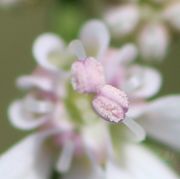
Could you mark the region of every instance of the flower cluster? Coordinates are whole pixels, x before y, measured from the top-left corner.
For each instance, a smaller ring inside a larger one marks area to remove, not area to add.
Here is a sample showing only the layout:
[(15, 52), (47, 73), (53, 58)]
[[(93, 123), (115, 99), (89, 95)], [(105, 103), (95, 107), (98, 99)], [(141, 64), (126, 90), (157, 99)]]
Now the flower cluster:
[(175, 30), (176, 31), (180, 31), (180, 2), (177, 0), (152, 0), (146, 1), (129, 2), (125, 4), (109, 9), (104, 15), (104, 20), (109, 27), (112, 34), (115, 38), (119, 38), (136, 35), (135, 39), (134, 39), (137, 43), (143, 59), (151, 60), (153, 59), (157, 60), (161, 60), (165, 58), (170, 41), (170, 32)]
[[(139, 65), (134, 62), (138, 54), (136, 46), (132, 44), (127, 44), (120, 48), (114, 48), (109, 46), (110, 38), (107, 28), (101, 21), (93, 20), (86, 23), (82, 28), (80, 32), (79, 40), (75, 40), (66, 46), (63, 40), (57, 35), (50, 33), (40, 35), (35, 41), (33, 47), (33, 53), (38, 65), (31, 75), (21, 76), (17, 81), (18, 87), (27, 91), (27, 95), (21, 99), (13, 102), (9, 109), (9, 118), (11, 123), (16, 127), (23, 130), (36, 130), (36, 131), (0, 157), (0, 176), (6, 176), (6, 179), (49, 179), (53, 170), (57, 171), (63, 179), (105, 179), (117, 179), (121, 178), (126, 179), (143, 179), (149, 177), (155, 179), (175, 179), (179, 177), (141, 144), (136, 144), (136, 140), (143, 140), (146, 134), (158, 141), (178, 150), (180, 149), (180, 144), (175, 140), (179, 133), (180, 124), (178, 120), (180, 113), (178, 106), (180, 102), (180, 96), (169, 96), (154, 100), (148, 100), (160, 90), (162, 78), (157, 70), (149, 67)], [(123, 126), (128, 126), (129, 130)]]

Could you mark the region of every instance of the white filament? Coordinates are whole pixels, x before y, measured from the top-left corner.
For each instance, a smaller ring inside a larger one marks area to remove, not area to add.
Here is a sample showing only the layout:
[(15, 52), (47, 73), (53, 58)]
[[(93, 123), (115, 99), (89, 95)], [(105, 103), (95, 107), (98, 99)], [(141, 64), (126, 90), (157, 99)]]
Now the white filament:
[(70, 52), (78, 58), (78, 60), (82, 60), (86, 59), (87, 55), (86, 57), (86, 53), (83, 45), (81, 41), (79, 40), (75, 40), (71, 42), (69, 46), (69, 48)]
[(59, 171), (63, 173), (67, 172), (68, 171), (69, 171), (72, 161), (75, 148), (74, 143), (73, 141), (69, 141), (65, 143), (62, 150), (60, 157), (57, 163), (56, 167), (58, 170)]
[(136, 140), (139, 142), (144, 140), (146, 135), (145, 130), (136, 122), (132, 119), (128, 118), (127, 118), (122, 121), (136, 136)]

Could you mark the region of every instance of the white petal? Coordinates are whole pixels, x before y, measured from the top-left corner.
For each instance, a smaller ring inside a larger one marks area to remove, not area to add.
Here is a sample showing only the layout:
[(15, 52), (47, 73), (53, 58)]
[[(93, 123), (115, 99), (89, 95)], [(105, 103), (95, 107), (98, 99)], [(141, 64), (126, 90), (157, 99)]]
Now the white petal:
[(178, 30), (180, 30), (180, 4), (177, 0), (177, 3), (175, 0), (175, 3), (169, 4), (168, 5), (163, 14), (163, 15), (165, 19), (166, 20), (170, 23), (169, 24), (173, 25), (171, 26)]
[(130, 95), (135, 98), (147, 98), (151, 97), (157, 93), (160, 89), (162, 81), (161, 76), (159, 72), (152, 68), (146, 67), (137, 66), (133, 66), (129, 71), (127, 75), (128, 75), (126, 81), (123, 86), (122, 88)]
[(131, 177), (128, 172), (119, 166), (114, 163), (110, 161), (109, 160), (106, 166), (106, 179), (132, 179), (132, 175)]
[(152, 102), (147, 106), (143, 116), (138, 120), (145, 129), (150, 136), (170, 146), (175, 149), (179, 150), (180, 148), (180, 141), (178, 137), (179, 135), (180, 137), (180, 109), (179, 111), (180, 103), (180, 96), (168, 96), (156, 100)]
[(72, 141), (69, 141), (65, 142), (65, 143), (63, 147), (62, 152), (61, 152), (58, 160), (56, 166), (57, 171), (61, 172), (59, 173), (64, 173), (68, 172), (71, 166), (72, 161), (74, 152), (75, 150), (75, 143)]
[(47, 149), (42, 146), (43, 142), (46, 137), (47, 136), (41, 133), (37, 133), (35, 134), (30, 136), (26, 138), (4, 154), (4, 155), (0, 156), (0, 174), (1, 178), (2, 176), (6, 179), (49, 179), (51, 161), (50, 156), (46, 150)]
[(30, 130), (40, 126), (44, 124), (49, 119), (48, 116), (44, 116), (36, 118), (31, 115), (31, 112), (29, 115), (28, 112), (23, 108), (25, 107), (23, 102), (21, 100), (13, 102), (11, 105), (10, 105), (8, 113), (9, 115), (9, 119), (12, 124), (16, 127), (25, 130)]
[(79, 59), (77, 60), (85, 60), (87, 58), (85, 50), (83, 45), (81, 41), (79, 40), (75, 40), (71, 42), (68, 49), (71, 50), (69, 51)]
[(74, 161), (70, 170), (68, 173), (63, 175), (62, 178), (63, 179), (104, 179), (103, 173), (91, 165), (85, 160), (83, 161), (81, 158), (76, 161), (74, 159)]
[(52, 53), (59, 53), (63, 50), (64, 44), (61, 38), (56, 35), (55, 35), (51, 33), (47, 33), (39, 36), (35, 41), (33, 47), (33, 54), (39, 65), (49, 70), (57, 70), (57, 67), (51, 63), (49, 58)]
[(137, 179), (161, 179), (159, 178), (168, 179), (178, 179), (179, 177), (169, 168), (157, 157), (152, 153), (146, 149), (146, 148), (139, 145), (129, 145), (124, 148), (125, 154), (123, 154), (124, 160), (124, 169), (126, 169), (128, 174), (131, 174), (132, 177), (130, 178)]
[(105, 25), (100, 21), (96, 20), (94, 20), (87, 22), (82, 28), (82, 29), (80, 33), (80, 38), (85, 48), (88, 57), (89, 56), (95, 57), (99, 59), (105, 52), (109, 44), (110, 37)]
[(138, 41), (141, 54), (144, 59), (153, 60), (151, 59), (161, 60), (164, 58), (167, 53), (167, 49), (169, 44), (169, 38), (167, 30), (162, 24), (149, 24), (145, 26), (140, 33)]
[(36, 87), (43, 90), (48, 91), (52, 91), (53, 89), (53, 85), (51, 80), (46, 78), (35, 76), (25, 76), (18, 78), (17, 82), (17, 86), (24, 89), (30, 89), (34, 87)]
[[(109, 132), (106, 125), (105, 124), (100, 122), (101, 123), (86, 126), (83, 128), (82, 132), (84, 147), (86, 151), (88, 156), (92, 163), (96, 163), (99, 162), (104, 161), (108, 153), (109, 155), (111, 151), (110, 147), (112, 147), (108, 144), (110, 144), (109, 138)], [(107, 144), (109, 145), (107, 148)]]
[(135, 60), (137, 56), (138, 52), (137, 48), (134, 44), (128, 43), (129, 44), (125, 44), (120, 50), (119, 62), (122, 63), (128, 64), (129, 63)]
[(129, 34), (134, 31), (139, 21), (139, 10), (136, 6), (132, 5), (126, 5), (118, 7), (113, 8), (105, 14), (105, 18), (104, 16), (105, 21), (110, 28), (111, 31), (113, 36), (117, 38), (122, 37)]

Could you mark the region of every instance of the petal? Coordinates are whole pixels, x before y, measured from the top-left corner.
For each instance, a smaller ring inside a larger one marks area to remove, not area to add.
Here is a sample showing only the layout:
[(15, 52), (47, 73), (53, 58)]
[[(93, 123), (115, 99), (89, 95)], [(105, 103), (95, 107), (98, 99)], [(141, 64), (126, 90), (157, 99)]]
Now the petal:
[(111, 147), (111, 140), (109, 132), (107, 128), (107, 125), (104, 123), (98, 122), (100, 123), (95, 124), (86, 126), (82, 129), (82, 141), (87, 154), (93, 165), (94, 164), (100, 163), (106, 159), (107, 154), (111, 155), (112, 150)]
[(160, 73), (156, 70), (152, 68), (147, 67), (143, 67), (136, 65), (131, 68), (127, 74), (127, 78), (125, 82), (122, 87), (122, 89), (128, 93), (131, 96), (135, 98), (148, 98), (154, 96), (160, 89), (162, 81)]
[(80, 60), (85, 60), (87, 58), (85, 50), (83, 45), (81, 41), (79, 40), (74, 40), (69, 44), (68, 49), (70, 52), (71, 53), (77, 57), (79, 61)]
[(180, 4), (177, 0), (177, 2), (175, 1), (174, 3), (170, 4), (169, 3), (166, 9), (165, 7), (165, 10), (163, 14), (164, 19), (168, 21), (170, 25), (176, 29), (176, 30), (180, 30), (180, 17), (179, 19), (180, 15)]
[(180, 143), (177, 138), (180, 134), (180, 112), (179, 108), (180, 104), (180, 96), (168, 96), (156, 100), (150, 103), (146, 108), (143, 115), (139, 118), (138, 118), (140, 123), (145, 129), (150, 136), (167, 145), (179, 151), (180, 147)]
[(75, 159), (70, 170), (67, 174), (62, 175), (62, 179), (104, 179), (102, 172), (98, 170), (94, 167), (88, 163), (88, 161), (80, 159), (76, 160)]
[(46, 69), (51, 70), (57, 70), (57, 68), (54, 64), (50, 62), (50, 55), (57, 54), (55, 55), (60, 55), (57, 53), (59, 53), (63, 50), (64, 46), (64, 44), (61, 38), (58, 36), (51, 33), (47, 33), (40, 35), (35, 41), (33, 47), (33, 54), (38, 64)]
[(161, 179), (159, 178), (168, 179), (178, 179), (179, 177), (169, 168), (156, 156), (145, 148), (140, 145), (129, 145), (124, 148), (125, 152), (123, 155), (124, 157), (125, 162), (124, 169), (127, 170), (127, 173), (132, 175), (132, 178), (135, 179)]
[(42, 77), (34, 76), (30, 76), (31, 75), (27, 76), (23, 76), (19, 78), (18, 78), (17, 82), (17, 86), (20, 88), (25, 89), (30, 89), (34, 87), (36, 87), (42, 90), (48, 91), (52, 91), (53, 90), (53, 86), (52, 81), (49, 80), (49, 79)]
[(64, 145), (61, 153), (58, 159), (56, 166), (57, 171), (61, 172), (59, 173), (64, 173), (68, 172), (71, 166), (72, 161), (75, 150), (75, 143), (73, 141), (69, 140), (70, 141), (66, 141)]
[(149, 24), (145, 26), (140, 33), (138, 41), (141, 54), (144, 59), (153, 60), (151, 59), (161, 60), (165, 57), (169, 43), (169, 36), (166, 27), (161, 24)]
[[(44, 124), (49, 119), (48, 115), (42, 115), (42, 117), (38, 117), (38, 118), (32, 116), (30, 112), (25, 111), (24, 106), (25, 108), (24, 102), (21, 100), (13, 102), (11, 105), (10, 105), (8, 113), (9, 115), (9, 119), (12, 124), (16, 127), (25, 130), (30, 130), (38, 127)], [(34, 110), (39, 110), (43, 111), (47, 109), (48, 105), (47, 106), (43, 104), (42, 105), (42, 109), (40, 109), (41, 107), (39, 109), (33, 106)]]
[(45, 147), (42, 146), (44, 140), (47, 136), (43, 133), (38, 133), (31, 135), (20, 142), (11, 149), (7, 151), (4, 155), (0, 156), (0, 176), (4, 176), (7, 179), (47, 179), (49, 178), (51, 162), (50, 155), (47, 151)]
[(100, 21), (98, 20), (92, 20), (88, 22), (82, 27), (82, 29), (80, 33), (80, 38), (85, 48), (87, 55), (87, 56), (91, 56), (95, 57), (99, 59), (105, 52), (109, 44), (110, 37), (105, 25)]
[(106, 166), (106, 179), (132, 179), (132, 175), (131, 177), (127, 171), (122, 168), (121, 168), (117, 165), (114, 163), (110, 161), (109, 160)]
[(139, 10), (136, 6), (131, 4), (132, 5), (121, 5), (120, 7), (116, 7), (111, 9), (105, 14), (104, 19), (107, 24), (109, 27), (111, 31), (113, 36), (116, 38), (122, 37), (127, 35), (134, 31), (138, 23), (140, 18), (140, 14)]
[(114, 80), (118, 74), (117, 80), (120, 81), (121, 81), (120, 76), (122, 76), (121, 73), (123, 74), (122, 70), (123, 72), (122, 66), (130, 64), (130, 63), (136, 59), (138, 52), (136, 46), (133, 44), (129, 43), (125, 45), (121, 48), (119, 49), (108, 49), (108, 50), (104, 56), (102, 57), (101, 61), (105, 69), (106, 77), (108, 82), (114, 81)]

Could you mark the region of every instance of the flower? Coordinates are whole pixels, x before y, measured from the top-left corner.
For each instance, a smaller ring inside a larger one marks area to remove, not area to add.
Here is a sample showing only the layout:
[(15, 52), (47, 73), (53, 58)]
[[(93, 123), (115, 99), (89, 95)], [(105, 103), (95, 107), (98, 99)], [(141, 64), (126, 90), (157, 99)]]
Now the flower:
[(126, 4), (128, 5), (123, 5), (119, 7), (113, 8), (107, 11), (104, 16), (104, 20), (109, 27), (114, 37), (122, 37), (126, 35), (128, 35), (134, 31), (138, 24), (140, 20), (140, 16), (138, 7), (136, 5)]
[(126, 2), (125, 4), (121, 3), (115, 7), (107, 8), (107, 11), (103, 15), (103, 20), (107, 25), (115, 42), (121, 44), (121, 40), (135, 42), (137, 43), (139, 48), (140, 56), (143, 60), (151, 60), (162, 61), (166, 57), (171, 39), (172, 34), (171, 33), (169, 26), (173, 27), (177, 32), (180, 28), (180, 20), (179, 16), (180, 8), (180, 3), (176, 0), (172, 2), (167, 0), (154, 0), (150, 2), (142, 1), (144, 2), (138, 1), (134, 1)]
[(139, 48), (141, 53), (145, 60), (146, 59), (154, 59), (161, 60), (165, 58), (167, 52), (169, 41), (168, 33), (166, 27), (160, 24), (148, 24), (147, 26), (143, 27), (143, 28), (140, 33), (138, 38), (139, 44)]
[[(96, 19), (85, 24), (80, 33), (81, 42), (77, 40), (70, 43), (69, 48), (66, 48), (61, 39), (53, 34), (44, 34), (37, 39), (33, 47), (33, 53), (39, 65), (31, 75), (20, 77), (17, 82), (18, 86), (28, 91), (28, 94), (23, 98), (13, 103), (9, 109), (10, 122), (16, 127), (25, 130), (29, 130), (36, 129), (36, 131), (0, 157), (0, 175), (4, 176), (8, 179), (24, 179), (28, 178), (43, 179), (50, 178), (53, 169), (59, 172), (64, 179), (68, 179), (75, 178), (80, 179), (87, 178), (91, 179), (112, 178), (118, 178), (118, 177), (143, 179), (147, 175), (151, 175), (153, 179), (159, 178), (159, 172), (163, 174), (164, 178), (175, 179), (178, 177), (140, 144), (132, 144), (132, 138), (120, 123), (126, 124), (137, 137), (143, 139), (145, 136), (143, 129), (133, 120), (128, 118), (138, 119), (145, 114), (152, 115), (155, 110), (150, 110), (154, 108), (153, 102), (147, 102), (147, 99), (157, 93), (160, 87), (161, 79), (159, 74), (156, 70), (131, 64), (138, 53), (134, 45), (129, 44), (120, 49), (109, 48), (109, 35), (104, 24)], [(178, 134), (178, 131), (169, 131), (172, 133), (163, 137), (166, 139), (170, 136)], [(73, 59), (73, 52), (78, 56)], [(150, 131), (147, 127), (147, 132), (151, 135)], [(146, 129), (146, 124), (142, 124)], [(108, 121), (106, 123), (102, 118)], [(120, 163), (125, 161), (124, 165)]]

